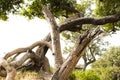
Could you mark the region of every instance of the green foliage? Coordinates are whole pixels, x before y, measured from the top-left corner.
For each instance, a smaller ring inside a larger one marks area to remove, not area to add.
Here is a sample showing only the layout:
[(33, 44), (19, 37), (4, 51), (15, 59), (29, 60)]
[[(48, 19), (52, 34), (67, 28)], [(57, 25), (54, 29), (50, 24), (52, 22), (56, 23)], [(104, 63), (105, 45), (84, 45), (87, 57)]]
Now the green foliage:
[(104, 54), (94, 63), (92, 65), (93, 70), (97, 72), (98, 74), (99, 75), (100, 75), (101, 80), (118, 80), (118, 79), (120, 76), (120, 47), (111, 47), (108, 51), (104, 52)]
[(120, 5), (119, 7), (120, 3), (120, 0), (109, 0), (111, 1), (107, 0), (101, 0), (103, 1), (99, 0), (95, 0), (96, 2), (96, 8), (95, 13), (100, 16), (105, 16), (115, 14), (120, 12)]
[(16, 12), (28, 17), (30, 19), (34, 18), (35, 17), (44, 18), (43, 13), (42, 15), (42, 10), (43, 6), (48, 6), (49, 10), (50, 9), (54, 16), (58, 18), (62, 16), (66, 16), (66, 17), (70, 15), (73, 15), (75, 13), (80, 12), (78, 11), (85, 13), (86, 11), (87, 9), (88, 11), (88, 6), (90, 9), (91, 1), (92, 0), (85, 1), (83, 0), (81, 4), (77, 4), (76, 1), (77, 0), (33, 0), (35, 1), (27, 0), (11, 0), (13, 1), (9, 0), (1, 0), (0, 3), (0, 13), (1, 19), (2, 19), (6, 20), (8, 17), (7, 15), (12, 12), (12, 13), (16, 13)]
[[(96, 16), (101, 17), (102, 16), (106, 16), (115, 14), (120, 13), (120, 0), (95, 0), (96, 2), (95, 1), (96, 7), (96, 9), (94, 11)], [(107, 31), (111, 31), (113, 28), (114, 27), (116, 28), (114, 29), (119, 29), (120, 27), (119, 28), (120, 25), (117, 24), (120, 24), (120, 22), (118, 22), (116, 23), (113, 24), (115, 25), (111, 24), (104, 25), (104, 29)]]
[[(67, 0), (34, 0), (34, 1), (27, 5), (26, 4), (26, 8), (23, 9), (21, 13), (22, 14), (25, 16), (28, 16), (29, 19), (31, 19), (35, 17), (44, 18), (43, 13), (42, 15), (42, 10), (43, 6), (48, 6), (48, 7), (51, 11), (55, 17), (60, 17), (58, 16), (66, 15), (66, 9), (65, 11), (62, 7), (63, 6), (72, 7), (74, 6), (72, 5), (77, 3), (75, 1), (77, 0), (71, 0), (73, 1)], [(67, 11), (68, 13), (72, 13), (74, 12)]]
[(22, 0), (0, 0), (0, 19), (5, 20), (7, 20), (8, 17), (6, 16), (10, 13), (13, 13), (18, 11), (22, 3), (24, 3), (24, 1)]
[(101, 80), (118, 80), (116, 79), (120, 77), (120, 68), (118, 67), (105, 67), (107, 68), (102, 67), (100, 68), (95, 68), (93, 69), (99, 76)]
[[(23, 15), (29, 17), (27, 18), (31, 19), (35, 17), (43, 18), (42, 10), (43, 6), (48, 6), (51, 11), (55, 17), (58, 17), (64, 15), (68, 15), (72, 13), (74, 13), (74, 11), (70, 11), (70, 8), (73, 9), (75, 9), (73, 5), (74, 3), (74, 5), (76, 4), (76, 0), (33, 0), (35, 1), (27, 0), (0, 0), (0, 19), (4, 19), (5, 20), (7, 19), (7, 15), (12, 12), (13, 13), (17, 13), (15, 12), (19, 13), (18, 12)], [(65, 7), (69, 8), (69, 10), (67, 10), (63, 7)]]
[(107, 53), (109, 54), (104, 55), (108, 58), (105, 58), (109, 61), (109, 65), (112, 66), (116, 66), (120, 67), (120, 47), (111, 47), (109, 51)]
[(96, 73), (97, 72), (93, 72), (92, 70), (87, 70), (83, 72), (84, 71), (80, 71), (77, 70), (73, 71), (74, 72), (70, 75), (69, 79), (72, 80), (100, 80), (99, 74), (98, 76)]
[(44, 0), (40, 1), (42, 0), (34, 0), (34, 1), (26, 5), (26, 9), (25, 7), (21, 12), (22, 15), (26, 16), (30, 19), (31, 19), (36, 16), (37, 17), (39, 17), (40, 18), (42, 14), (43, 17), (42, 10), (43, 4), (40, 4), (45, 2), (41, 2)]
[(110, 66), (111, 67), (115, 66), (120, 67), (120, 47), (112, 47), (102, 55), (97, 61), (93, 64), (92, 65), (93, 68), (97, 68), (104, 67), (104, 68)]

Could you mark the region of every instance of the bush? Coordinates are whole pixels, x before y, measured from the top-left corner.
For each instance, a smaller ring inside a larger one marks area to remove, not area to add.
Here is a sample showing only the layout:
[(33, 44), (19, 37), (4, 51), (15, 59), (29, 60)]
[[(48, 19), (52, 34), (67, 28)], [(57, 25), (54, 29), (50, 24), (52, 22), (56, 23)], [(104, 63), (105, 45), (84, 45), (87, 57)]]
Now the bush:
[(96, 75), (98, 74), (91, 70), (82, 71), (76, 70), (74, 71), (73, 72), (70, 76), (69, 79), (72, 80), (100, 80), (100, 79), (99, 75)]
[(103, 80), (117, 80), (120, 76), (120, 68), (118, 67), (105, 67), (107, 68), (100, 67), (102, 68), (97, 68), (93, 70), (96, 72), (99, 76), (100, 74), (100, 79)]

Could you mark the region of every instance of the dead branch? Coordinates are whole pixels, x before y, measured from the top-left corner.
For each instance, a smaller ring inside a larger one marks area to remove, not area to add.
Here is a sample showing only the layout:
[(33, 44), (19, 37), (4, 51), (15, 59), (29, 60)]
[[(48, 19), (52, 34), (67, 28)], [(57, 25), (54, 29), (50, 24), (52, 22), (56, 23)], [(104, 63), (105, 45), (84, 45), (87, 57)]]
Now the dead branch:
[(49, 42), (43, 41), (40, 41), (36, 42), (29, 46), (25, 48), (20, 48), (16, 49), (11, 52), (7, 53), (4, 57), (4, 59), (7, 59), (11, 56), (15, 54), (19, 54), (27, 51), (28, 50), (32, 49), (38, 46), (46, 45), (47, 46), (52, 50), (51, 44)]

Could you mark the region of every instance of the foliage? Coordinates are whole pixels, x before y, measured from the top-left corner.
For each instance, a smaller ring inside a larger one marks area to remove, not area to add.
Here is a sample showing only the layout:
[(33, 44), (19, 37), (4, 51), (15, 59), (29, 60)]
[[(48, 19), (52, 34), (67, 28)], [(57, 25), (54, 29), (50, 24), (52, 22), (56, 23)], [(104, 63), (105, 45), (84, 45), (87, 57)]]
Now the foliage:
[(93, 68), (97, 68), (104, 67), (104, 68), (109, 66), (113, 67), (111, 66), (115, 66), (120, 67), (120, 47), (112, 47), (102, 55), (97, 61), (93, 64), (92, 65)]
[[(76, 4), (76, 0), (71, 0), (73, 1), (69, 0), (33, 0), (35, 1), (27, 0), (21, 0), (13, 1), (15, 0), (10, 1), (12, 0), (8, 0), (6, 1), (7, 0), (3, 0), (0, 2), (1, 6), (0, 5), (1, 11), (0, 10), (1, 14), (1, 17), (4, 17), (2, 19), (6, 17), (7, 20), (7, 15), (12, 11), (13, 13), (19, 10), (19, 13), (23, 15), (28, 17), (30, 19), (35, 18), (33, 17), (43, 18), (42, 10), (43, 6), (48, 6), (51, 11), (54, 15), (54, 16), (58, 17), (63, 15), (67, 15), (75, 12), (73, 11), (71, 11), (64, 8), (65, 7), (74, 9), (73, 4), (75, 5)], [(2, 15), (3, 13), (3, 16)]]
[(34, 17), (36, 17), (43, 18), (42, 9), (43, 6), (47, 5), (51, 11), (54, 15), (55, 16), (57, 17), (62, 15), (66, 15), (66, 12), (69, 14), (74, 12), (70, 11), (67, 10), (62, 8), (63, 5), (65, 7), (66, 5), (69, 9), (69, 7), (73, 8), (73, 3), (74, 5), (76, 4), (76, 0), (71, 0), (73, 1), (69, 0), (33, 0), (35, 1), (27, 0), (0, 0), (0, 19), (6, 20), (8, 17), (7, 15), (12, 12), (13, 14), (17, 12), (18, 12), (23, 15), (29, 17), (30, 19)]
[(95, 70), (98, 74), (99, 75), (100, 75), (101, 80), (117, 80), (120, 76), (120, 47), (112, 47), (107, 51), (103, 53), (105, 54), (101, 54), (103, 55), (94, 63), (92, 65), (93, 70)]
[(14, 13), (18, 11), (19, 11), (19, 10), (21, 6), (24, 2), (23, 0), (0, 0), (0, 19), (5, 20), (9, 17), (7, 15), (10, 13)]
[[(86, 11), (87, 9), (87, 11), (90, 10), (91, 3), (92, 1), (90, 0), (86, 0), (88, 1), (81, 0), (81, 4), (77, 4), (76, 0), (33, 0), (35, 1), (27, 0), (16, 0), (18, 1), (11, 0), (13, 1), (9, 0), (1, 0), (0, 3), (1, 6), (0, 7), (1, 11), (0, 9), (0, 15), (1, 19), (5, 20), (9, 17), (7, 15), (12, 12), (13, 14), (16, 13), (16, 12), (28, 17), (30, 19), (31, 19), (35, 17), (42, 18), (44, 17), (42, 13), (42, 10), (43, 6), (48, 6), (51, 11), (52, 12), (54, 16), (58, 18), (62, 16), (64, 17), (68, 17), (69, 15), (73, 15), (74, 13), (78, 13), (80, 10), (80, 12), (85, 13)], [(89, 6), (89, 10), (88, 8)]]
[(118, 80), (118, 79), (120, 76), (120, 68), (118, 67), (105, 67), (107, 68), (102, 67), (100, 68), (95, 68), (93, 69), (99, 76), (101, 80)]
[[(94, 11), (96, 16), (101, 17), (102, 16), (106, 16), (115, 14), (120, 13), (120, 0), (109, 0), (111, 1), (107, 0), (95, 0), (96, 8)], [(110, 31), (111, 30), (115, 31), (120, 28), (119, 25), (120, 27), (120, 22), (115, 22), (117, 23), (110, 23), (103, 26), (105, 30)]]
[(74, 72), (70, 75), (69, 79), (72, 80), (100, 80), (99, 74), (98, 76), (96, 73), (97, 72), (93, 72), (92, 70), (87, 70), (83, 72), (84, 71), (80, 71), (77, 70), (73, 71)]
[(95, 0), (96, 2), (96, 10), (95, 11), (96, 15), (103, 16), (105, 16), (115, 14), (120, 12), (120, 0), (109, 0), (111, 1), (107, 0)]

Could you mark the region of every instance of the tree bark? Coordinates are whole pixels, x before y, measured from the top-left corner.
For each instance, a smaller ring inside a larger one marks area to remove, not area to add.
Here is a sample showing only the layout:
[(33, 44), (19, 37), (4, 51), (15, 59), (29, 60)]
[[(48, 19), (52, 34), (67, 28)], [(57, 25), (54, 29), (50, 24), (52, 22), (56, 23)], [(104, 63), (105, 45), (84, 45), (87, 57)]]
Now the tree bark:
[[(34, 55), (32, 51), (32, 49), (36, 47), (37, 46), (38, 46), (42, 45), (40, 46), (44, 45), (48, 46), (52, 51), (51, 44), (48, 42), (43, 41), (39, 41), (25, 48), (20, 48), (8, 53), (9, 54), (6, 54), (4, 58), (0, 60), (0, 68), (1, 66), (5, 69), (0, 70), (3, 72), (0, 72), (0, 75), (6, 76), (7, 74), (6, 80), (14, 80), (15, 75), (16, 73), (16, 69), (21, 66), (24, 62), (30, 58), (36, 57), (34, 59), (38, 57), (34, 56), (32, 55)], [(9, 63), (7, 60), (8, 58), (12, 56), (12, 55), (19, 54), (24, 53), (22, 52), (27, 52), (23, 57), (18, 60), (14, 61), (11, 60)], [(29, 50), (31, 51), (28, 51)]]
[(53, 15), (52, 14), (47, 8), (48, 7), (44, 7), (43, 10), (43, 12), (46, 18), (50, 24), (50, 28), (51, 32), (50, 30), (51, 35), (52, 45), (52, 50), (55, 57), (55, 66), (56, 70), (61, 66), (63, 62), (61, 50), (60, 40), (59, 29), (59, 28), (55, 20)]
[(8, 53), (4, 56), (4, 60), (5, 58), (6, 60), (10, 57), (15, 54), (19, 54), (27, 51), (28, 50), (30, 50), (36, 47), (36, 46), (40, 46), (45, 45), (47, 46), (52, 50), (51, 44), (49, 42), (43, 41), (38, 41), (29, 46), (24, 48), (19, 48), (12, 51)]
[(7, 75), (6, 80), (15, 80), (16, 70), (13, 65), (12, 67), (5, 59), (1, 59), (0, 61), (0, 65), (4, 68), (5, 68), (5, 69), (7, 73)]
[(102, 32), (98, 26), (93, 32), (87, 32), (82, 36), (78, 39), (75, 45), (75, 46), (70, 54), (67, 58), (66, 60), (58, 70), (59, 71), (55, 71), (57, 72), (53, 75), (52, 80), (67, 80), (69, 76), (75, 67), (77, 63), (81, 57), (84, 53), (84, 51), (91, 41), (98, 35)]
[[(82, 28), (81, 27), (83, 26), (78, 27), (78, 25), (88, 24), (99, 25), (103, 25), (108, 23), (112, 23), (116, 22), (120, 20), (120, 13), (118, 14), (112, 15), (101, 18), (92, 18), (88, 17), (90, 18), (86, 17), (88, 18), (85, 17), (74, 19), (67, 22), (64, 22), (59, 24), (60, 28), (60, 32), (65, 31), (65, 30), (72, 31), (73, 28), (74, 30), (74, 32), (78, 30), (78, 29), (81, 30)], [(75, 31), (75, 29), (76, 29), (76, 30)]]

